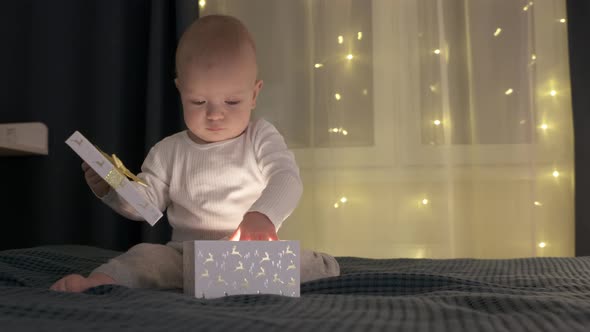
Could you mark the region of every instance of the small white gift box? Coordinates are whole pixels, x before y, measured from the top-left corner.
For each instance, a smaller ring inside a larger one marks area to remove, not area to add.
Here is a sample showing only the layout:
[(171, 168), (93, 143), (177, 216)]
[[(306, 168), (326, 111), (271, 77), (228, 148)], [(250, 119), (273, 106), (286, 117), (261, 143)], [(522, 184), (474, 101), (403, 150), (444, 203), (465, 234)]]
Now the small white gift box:
[(274, 294), (295, 297), (300, 297), (300, 278), (299, 241), (223, 241), (187, 241), (183, 243), (184, 287), (184, 293), (200, 298), (214, 298), (231, 295), (246, 294)]
[(80, 133), (77, 131), (66, 140), (66, 143), (100, 176), (126, 201), (152, 226), (162, 217), (162, 213), (141, 194), (127, 178), (129, 176), (138, 179), (127, 170), (114, 154), (111, 158), (99, 150), (92, 144)]

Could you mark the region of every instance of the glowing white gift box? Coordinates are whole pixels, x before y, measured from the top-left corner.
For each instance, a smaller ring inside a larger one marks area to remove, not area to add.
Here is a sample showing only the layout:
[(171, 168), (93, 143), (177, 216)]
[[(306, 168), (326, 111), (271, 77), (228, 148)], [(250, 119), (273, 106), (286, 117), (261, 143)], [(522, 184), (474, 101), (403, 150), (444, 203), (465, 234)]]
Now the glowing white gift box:
[(214, 298), (231, 295), (246, 294), (274, 294), (295, 297), (300, 297), (300, 278), (299, 241), (187, 241), (183, 243), (184, 287), (184, 293), (200, 298)]
[(100, 176), (126, 201), (152, 226), (163, 216), (160, 210), (155, 206), (145, 199), (145, 197), (135, 188), (133, 183), (127, 179), (127, 176), (134, 178), (136, 182), (142, 183), (142, 181), (129, 172), (118, 158), (114, 155), (111, 157), (102, 152), (91, 143), (80, 133), (77, 131), (66, 140), (66, 143)]

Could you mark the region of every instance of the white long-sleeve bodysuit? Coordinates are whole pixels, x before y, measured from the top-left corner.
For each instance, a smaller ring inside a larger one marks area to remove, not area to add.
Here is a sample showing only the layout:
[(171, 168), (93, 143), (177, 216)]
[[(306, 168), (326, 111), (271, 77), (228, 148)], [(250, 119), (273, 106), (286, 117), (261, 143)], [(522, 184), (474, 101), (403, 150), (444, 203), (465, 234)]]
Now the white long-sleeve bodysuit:
[[(162, 211), (167, 210), (168, 220), (173, 228), (172, 241), (202, 240), (215, 240), (230, 235), (238, 226), (247, 212), (256, 211), (266, 215), (273, 223), (278, 231), (282, 222), (289, 216), (296, 206), (302, 193), (302, 186), (297, 166), (292, 153), (288, 150), (283, 138), (273, 125), (264, 120), (258, 120), (250, 123), (246, 131), (238, 137), (225, 141), (206, 144), (197, 144), (189, 138), (187, 131), (180, 132), (163, 139), (151, 149), (142, 166), (142, 172), (137, 176), (147, 182), (148, 188), (135, 184), (138, 189), (156, 206)], [(144, 220), (135, 210), (117, 195), (113, 189), (102, 200), (117, 212), (131, 219)]]

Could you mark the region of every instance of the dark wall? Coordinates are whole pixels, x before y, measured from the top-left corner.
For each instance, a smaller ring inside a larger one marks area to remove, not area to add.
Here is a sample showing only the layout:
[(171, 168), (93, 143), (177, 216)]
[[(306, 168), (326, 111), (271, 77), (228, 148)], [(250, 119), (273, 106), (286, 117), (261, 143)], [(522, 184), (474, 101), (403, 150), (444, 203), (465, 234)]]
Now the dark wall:
[(590, 146), (590, 62), (590, 2), (583, 0), (567, 0), (567, 7), (570, 63), (570, 71), (572, 91), (575, 149), (575, 194), (576, 246), (576, 256), (585, 256), (590, 255)]

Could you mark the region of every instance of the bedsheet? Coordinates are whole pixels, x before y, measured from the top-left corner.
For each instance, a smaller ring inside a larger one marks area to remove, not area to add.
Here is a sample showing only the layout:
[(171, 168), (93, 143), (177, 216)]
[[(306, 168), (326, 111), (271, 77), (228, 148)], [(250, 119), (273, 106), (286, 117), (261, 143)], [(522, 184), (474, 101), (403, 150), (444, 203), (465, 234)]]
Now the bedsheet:
[(341, 276), (301, 284), (301, 298), (293, 298), (274, 295), (252, 295), (232, 296), (216, 299), (198, 299), (182, 294), (180, 290), (131, 289), (113, 285), (100, 286), (79, 294), (49, 291), (48, 287), (62, 276), (71, 273), (87, 273), (119, 252), (84, 246), (46, 246), (31, 248), (0, 251), (0, 331), (54, 331), (58, 330), (135, 331), (182, 331), (186, 330), (221, 331), (390, 331), (394, 330), (415, 331), (590, 331), (590, 257), (564, 258), (531, 258), (500, 260), (457, 259), (445, 260), (419, 259), (371, 259), (355, 257), (337, 257), (341, 267)]

